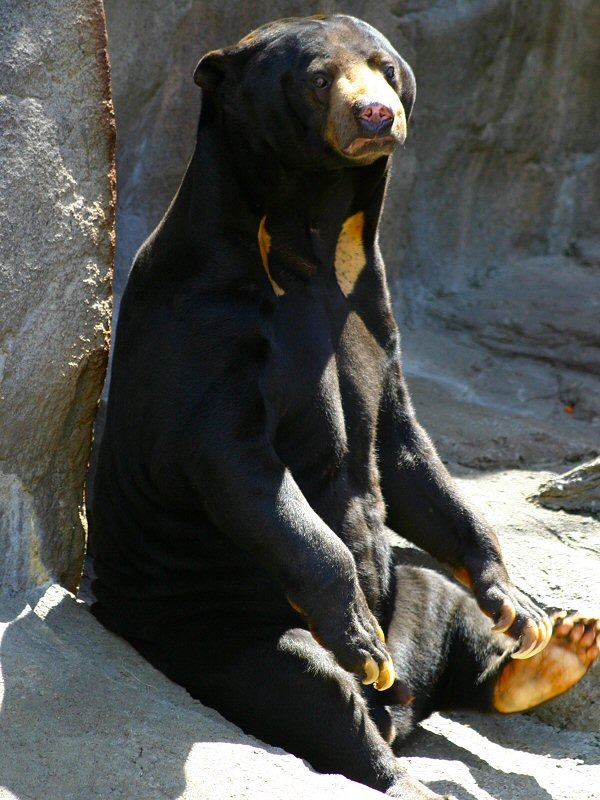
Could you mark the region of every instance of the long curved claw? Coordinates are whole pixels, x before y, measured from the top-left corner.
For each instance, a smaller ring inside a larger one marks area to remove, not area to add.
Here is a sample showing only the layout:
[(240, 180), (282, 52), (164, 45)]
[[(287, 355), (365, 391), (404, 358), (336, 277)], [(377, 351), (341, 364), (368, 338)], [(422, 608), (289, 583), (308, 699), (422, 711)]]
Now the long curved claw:
[(379, 691), (383, 691), (388, 689), (395, 683), (395, 670), (392, 661), (388, 659), (382, 666), (379, 672), (379, 675), (374, 684), (374, 688)]
[(516, 610), (513, 604), (509, 600), (505, 599), (502, 604), (499, 618), (492, 628), (494, 632), (502, 633), (508, 630), (513, 623), (516, 617)]
[(385, 635), (380, 625), (378, 623), (376, 629), (378, 637), (385, 643), (386, 639), (385, 640)]
[(536, 655), (545, 649), (548, 642), (546, 640), (542, 635), (532, 650), (528, 652), (526, 656), (522, 656), (525, 658), (530, 658)]
[(373, 685), (376, 690), (380, 691), (384, 691), (390, 688), (394, 683), (396, 679), (394, 666), (391, 660), (385, 661), (380, 668), (372, 657), (368, 657), (365, 662), (364, 667), (364, 676), (361, 682), (365, 685)]
[(539, 631), (538, 625), (530, 621), (526, 623), (523, 633), (520, 648), (510, 656), (514, 659), (525, 659), (531, 657), (538, 645)]
[(538, 624), (539, 632), (538, 644), (529, 655), (529, 658), (543, 651), (550, 641), (553, 631), (552, 625), (548, 617), (543, 617)]
[(364, 676), (361, 682), (365, 685), (369, 685), (373, 684), (378, 680), (379, 674), (379, 668), (377, 664), (373, 658), (369, 657), (365, 660), (364, 669)]

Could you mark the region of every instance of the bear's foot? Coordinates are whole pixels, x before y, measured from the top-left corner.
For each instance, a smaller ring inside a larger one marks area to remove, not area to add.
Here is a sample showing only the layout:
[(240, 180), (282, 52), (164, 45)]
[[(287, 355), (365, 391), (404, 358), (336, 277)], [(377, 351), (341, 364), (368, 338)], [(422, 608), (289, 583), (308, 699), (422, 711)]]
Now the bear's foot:
[(553, 632), (549, 643), (545, 649), (526, 660), (509, 660), (503, 667), (494, 686), (493, 703), (494, 709), (502, 713), (512, 713), (528, 710), (567, 691), (583, 677), (600, 652), (600, 620), (575, 614), (568, 617), (564, 611), (553, 616)]
[(419, 781), (406, 775), (397, 782), (385, 792), (386, 796), (394, 798), (399, 798), (399, 800), (456, 800), (453, 796), (437, 794)]

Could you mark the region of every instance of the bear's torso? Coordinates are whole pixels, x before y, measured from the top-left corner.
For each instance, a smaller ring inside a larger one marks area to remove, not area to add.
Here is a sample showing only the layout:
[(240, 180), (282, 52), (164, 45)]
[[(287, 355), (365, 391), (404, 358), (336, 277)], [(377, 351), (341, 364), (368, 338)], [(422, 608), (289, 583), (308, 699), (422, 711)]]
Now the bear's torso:
[(266, 365), (266, 384), (279, 394), (277, 406), (282, 410), (274, 432), (275, 449), (292, 474), (311, 506), (345, 543), (354, 555), (363, 590), (371, 606), (376, 608), (386, 587), (389, 557), (386, 538), (383, 534), (385, 511), (380, 489), (376, 447), (377, 424), (386, 370), (386, 352), (366, 325), (370, 324), (342, 294), (332, 279), (305, 290), (310, 297), (282, 297), (277, 301), (274, 323), (275, 352), (272, 365)]
[[(248, 417), (266, 412), (265, 425), (277, 456), (288, 469), (312, 508), (352, 551), (365, 597), (376, 614), (389, 592), (390, 556), (377, 463), (377, 422), (389, 358), (397, 332), (390, 309), (382, 269), (371, 265), (348, 298), (341, 292), (333, 270), (310, 278), (288, 275), (284, 294), (277, 298), (263, 276), (234, 292), (208, 292), (203, 285), (175, 280), (147, 293), (135, 274), (122, 305), (109, 410), (110, 444), (102, 447), (96, 481), (97, 510), (93, 520), (99, 546), (94, 546), (98, 580), (95, 592), (105, 607), (122, 608), (126, 596), (129, 620), (123, 619), (122, 634), (149, 636), (163, 625), (192, 624), (239, 623), (244, 614), (253, 625), (280, 617), (285, 626), (292, 612), (280, 587), (250, 555), (212, 521), (191, 490), (187, 467), (194, 427), (206, 425), (203, 410), (231, 395), (247, 406)], [(144, 454), (144, 469), (135, 454)]]

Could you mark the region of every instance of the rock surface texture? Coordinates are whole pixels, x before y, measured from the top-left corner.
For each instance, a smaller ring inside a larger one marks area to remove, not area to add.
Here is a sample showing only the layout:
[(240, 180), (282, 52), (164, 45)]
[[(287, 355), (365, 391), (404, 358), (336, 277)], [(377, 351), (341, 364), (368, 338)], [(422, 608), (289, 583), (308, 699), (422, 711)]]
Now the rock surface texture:
[(107, 333), (110, 322), (110, 279), (113, 245), (113, 127), (103, 9), (100, 0), (58, 0), (42, 4), (5, 0), (2, 4), (0, 38), (0, 590), (24, 588), (54, 579), (73, 589), (78, 585), (85, 535), (81, 515), (83, 486), (91, 438), (91, 428), (107, 361)]
[(541, 485), (537, 494), (533, 495), (532, 499), (549, 508), (588, 513), (596, 515), (600, 514), (600, 457), (581, 465)]

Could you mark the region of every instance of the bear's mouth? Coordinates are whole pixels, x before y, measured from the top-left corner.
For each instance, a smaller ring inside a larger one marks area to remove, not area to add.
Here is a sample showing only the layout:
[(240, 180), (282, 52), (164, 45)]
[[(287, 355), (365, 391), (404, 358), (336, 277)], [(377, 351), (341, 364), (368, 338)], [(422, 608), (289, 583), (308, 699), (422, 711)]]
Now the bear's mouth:
[(342, 151), (344, 155), (351, 157), (357, 157), (367, 155), (389, 155), (398, 143), (394, 136), (389, 135), (378, 137), (357, 137), (346, 147)]

